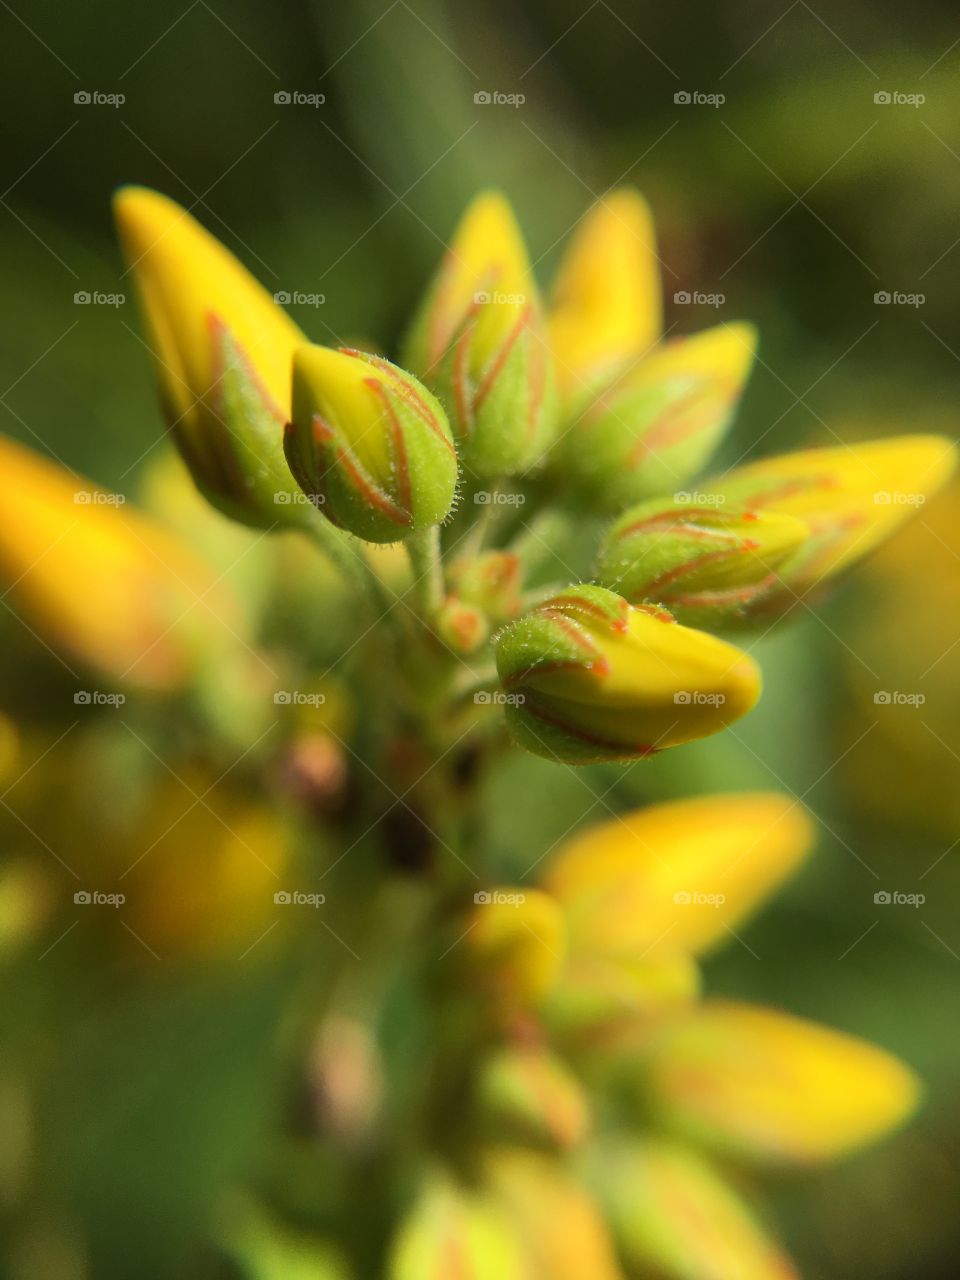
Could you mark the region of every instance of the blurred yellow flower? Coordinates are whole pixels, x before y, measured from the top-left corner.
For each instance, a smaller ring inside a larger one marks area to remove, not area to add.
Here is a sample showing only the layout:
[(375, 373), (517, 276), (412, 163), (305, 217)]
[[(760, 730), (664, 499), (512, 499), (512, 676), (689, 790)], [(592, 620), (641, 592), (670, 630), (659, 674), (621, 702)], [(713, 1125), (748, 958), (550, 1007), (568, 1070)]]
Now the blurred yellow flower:
[(7, 438), (0, 437), (0, 489), (5, 515), (0, 532), (0, 571), (29, 626), (62, 652), (114, 680), (147, 687), (170, 688), (183, 684), (197, 655), (200, 637), (211, 629), (220, 641), (237, 625), (236, 609), (230, 594), (217, 583), (215, 575), (178, 539), (143, 515), (127, 509), (122, 497), (102, 490)]
[(892, 1055), (864, 1041), (776, 1010), (714, 999), (680, 1016), (656, 1037), (646, 1057), (646, 1090), (663, 1122), (692, 1139), (731, 1154), (766, 1161), (809, 1163), (835, 1158), (868, 1143), (900, 1124), (916, 1107), (920, 1090), (915, 1075)]

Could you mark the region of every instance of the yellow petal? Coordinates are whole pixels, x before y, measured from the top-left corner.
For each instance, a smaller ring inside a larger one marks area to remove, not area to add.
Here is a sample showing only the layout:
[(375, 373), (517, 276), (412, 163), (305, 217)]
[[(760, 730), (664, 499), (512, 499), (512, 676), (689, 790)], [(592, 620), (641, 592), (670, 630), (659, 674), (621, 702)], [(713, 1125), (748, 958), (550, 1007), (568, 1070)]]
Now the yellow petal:
[(478, 1280), (528, 1280), (522, 1257), (521, 1246), (503, 1211), (488, 1195), (469, 1192), (446, 1178), (438, 1176), (427, 1185), (402, 1224), (392, 1246), (387, 1271), (388, 1280)]
[(853, 565), (920, 510), (928, 497), (947, 482), (956, 464), (956, 447), (946, 437), (917, 435), (805, 451), (764, 459), (704, 483), (702, 490), (754, 508), (803, 518), (811, 530), (808, 542), (778, 570), (789, 589), (784, 592), (791, 604), (799, 593)]
[(548, 866), (543, 885), (565, 908), (574, 948), (581, 950), (653, 956), (680, 950), (699, 951), (726, 938), (805, 858), (814, 837), (809, 817), (794, 799), (768, 792), (699, 797), (640, 809), (588, 829), (565, 843)]
[(438, 273), (436, 290), (430, 301), (426, 334), (426, 368), (432, 367), (443, 354), (468, 315), (473, 312), (477, 319), (470, 352), (479, 369), (483, 367), (515, 324), (528, 301), (536, 299), (527, 252), (513, 210), (504, 195), (491, 190), (478, 196), (465, 212)]
[(775, 1010), (733, 1002), (714, 1001), (679, 1019), (654, 1042), (647, 1065), (649, 1093), (663, 1120), (688, 1137), (736, 1155), (764, 1160), (809, 1163), (835, 1158), (875, 1140), (904, 1121), (916, 1106), (920, 1086), (912, 1072), (891, 1054), (863, 1040)]
[(495, 1152), (488, 1160), (488, 1178), (523, 1242), (531, 1262), (530, 1280), (621, 1280), (622, 1275), (609, 1234), (597, 1207), (587, 1192), (559, 1162), (527, 1152), (509, 1149)]
[(125, 256), (137, 282), (164, 393), (174, 418), (182, 416), (189, 426), (198, 423), (206, 413), (218, 414), (211, 394), (220, 376), (213, 334), (216, 323), (226, 327), (254, 369), (260, 385), (282, 421), (289, 419), (293, 350), (306, 339), (295, 324), (231, 253), (174, 200), (142, 187), (124, 187), (114, 196), (114, 212)]
[(152, 687), (174, 687), (186, 679), (195, 648), (196, 632), (209, 624), (214, 613), (229, 624), (235, 621), (233, 603), (215, 584), (214, 576), (181, 542), (118, 499), (10, 440), (0, 436), (0, 496), (5, 516), (0, 527), (0, 571), (29, 626), (55, 648), (116, 680)]
[(624, 1256), (643, 1275), (651, 1271), (668, 1280), (797, 1280), (798, 1274), (788, 1259), (765, 1235), (747, 1206), (705, 1160), (689, 1149), (663, 1141), (651, 1140), (605, 1147), (598, 1162), (598, 1174)]
[(549, 320), (551, 345), (557, 360), (557, 376), (563, 393), (577, 393), (581, 387), (616, 373), (625, 361), (641, 356), (661, 337), (662, 313), (659, 264), (653, 218), (648, 205), (639, 193), (627, 187), (609, 194), (592, 207), (575, 232), (558, 270)]

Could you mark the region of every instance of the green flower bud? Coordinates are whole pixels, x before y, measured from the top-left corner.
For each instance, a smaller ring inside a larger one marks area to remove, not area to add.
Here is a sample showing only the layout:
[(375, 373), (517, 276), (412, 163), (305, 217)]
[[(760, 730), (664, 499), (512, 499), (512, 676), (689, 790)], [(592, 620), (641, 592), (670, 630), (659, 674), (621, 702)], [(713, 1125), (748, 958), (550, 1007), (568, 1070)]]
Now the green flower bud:
[(614, 525), (601, 544), (597, 575), (604, 585), (623, 594), (630, 603), (652, 602), (666, 606), (683, 624), (713, 629), (721, 628), (739, 620), (778, 583), (777, 568), (808, 538), (808, 525), (795, 517), (753, 512), (743, 509), (656, 500), (630, 508)]
[(537, 463), (552, 441), (556, 427), (556, 397), (552, 359), (546, 339), (540, 301), (522, 238), (509, 203), (497, 193), (488, 193), (477, 198), (468, 209), (414, 321), (405, 349), (404, 359), (440, 397), (448, 410), (466, 470), (479, 479), (492, 479), (521, 473)]
[(561, 436), (555, 460), (559, 474), (596, 510), (616, 512), (639, 500), (678, 489), (704, 466), (727, 430), (748, 375), (754, 353), (755, 335), (751, 326), (740, 324), (719, 326), (698, 335), (667, 342), (630, 367), (589, 403), (581, 406), (577, 417)]
[(457, 458), (446, 416), (438, 402), (417, 380), (382, 358), (353, 350), (303, 346), (295, 354), (293, 370), (293, 419), (286, 429), (285, 448), (288, 465), (301, 488), (333, 523), (371, 542), (394, 542), (417, 530), (442, 522), (452, 507), (457, 480)]
[(503, 629), (495, 640), (498, 675), (507, 694), (505, 710), (510, 727), (519, 744), (536, 754), (574, 764), (631, 759), (717, 732), (747, 712), (760, 696), (760, 673), (748, 655), (715, 637), (678, 625), (669, 613), (651, 606), (632, 607), (621, 597), (601, 587), (579, 585), (553, 597)]

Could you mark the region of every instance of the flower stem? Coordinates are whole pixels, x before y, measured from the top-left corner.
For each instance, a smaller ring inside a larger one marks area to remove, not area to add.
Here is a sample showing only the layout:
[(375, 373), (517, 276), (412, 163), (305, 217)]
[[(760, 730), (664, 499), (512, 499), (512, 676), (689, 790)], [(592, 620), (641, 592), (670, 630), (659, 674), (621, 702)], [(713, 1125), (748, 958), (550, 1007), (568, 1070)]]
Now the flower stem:
[(421, 615), (429, 621), (441, 607), (445, 594), (445, 588), (439, 526), (434, 525), (413, 534), (405, 543), (414, 573), (414, 589), (419, 603)]

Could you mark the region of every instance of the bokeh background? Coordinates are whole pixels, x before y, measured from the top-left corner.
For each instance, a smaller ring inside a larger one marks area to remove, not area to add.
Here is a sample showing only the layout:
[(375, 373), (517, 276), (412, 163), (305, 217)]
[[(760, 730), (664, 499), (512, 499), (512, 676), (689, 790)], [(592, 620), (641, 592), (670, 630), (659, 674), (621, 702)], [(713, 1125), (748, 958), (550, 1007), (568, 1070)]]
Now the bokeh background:
[[(636, 183), (653, 203), (660, 231), (668, 328), (675, 334), (742, 317), (760, 326), (760, 359), (723, 459), (916, 430), (956, 434), (960, 411), (960, 27), (953, 5), (933, 3), (636, 4), (559, 0), (461, 5), (434, 0), (355, 0), (351, 5), (165, 0), (143, 7), (107, 0), (2, 4), (4, 153), (0, 215), (1, 429), (130, 497), (140, 493), (162, 429), (130, 287), (112, 237), (108, 199), (118, 184), (142, 181), (181, 200), (273, 290), (314, 297), (290, 309), (317, 341), (373, 341), (390, 350), (463, 205), (481, 185), (500, 185), (515, 203), (545, 285), (564, 237), (594, 198), (618, 182)], [(728, 734), (624, 771), (558, 771), (531, 759), (504, 771), (488, 816), (489, 844), (507, 876), (574, 824), (652, 797), (728, 788), (781, 787), (805, 799), (822, 824), (818, 850), (806, 872), (708, 968), (708, 989), (775, 1003), (876, 1040), (912, 1063), (927, 1084), (923, 1112), (904, 1134), (835, 1170), (783, 1178), (771, 1189), (780, 1231), (807, 1275), (833, 1280), (954, 1277), (960, 1264), (960, 1109), (956, 1090), (960, 993), (960, 527), (957, 488), (937, 500), (834, 601), (755, 644), (768, 685), (760, 710)], [(0, 1211), (10, 1221), (2, 1275), (74, 1280), (79, 1238), (94, 1239), (95, 1276), (180, 1275), (210, 1205), (250, 1168), (284, 1072), (276, 1021), (291, 974), (280, 965), (229, 973), (142, 956), (136, 980), (84, 962), (86, 925), (47, 954), (45, 933), (15, 951), (0, 1085)], [(63, 674), (3, 602), (0, 708), (44, 742), (63, 713)], [(42, 769), (63, 771), (64, 838), (82, 844), (90, 813), (109, 804), (114, 761), (82, 779), (55, 750)], [(39, 865), (49, 852), (23, 825), (24, 783), (4, 794), (7, 847)], [(924, 894), (921, 907), (876, 903), (877, 892)], [(119, 306), (76, 303), (75, 294), (126, 294)], [(25, 1216), (19, 1194), (25, 1164), (37, 1199)], [(76, 100), (82, 94), (124, 95), (122, 104)], [(481, 94), (523, 95), (522, 103), (477, 101)], [(720, 102), (677, 101), (682, 94), (723, 95)]]

